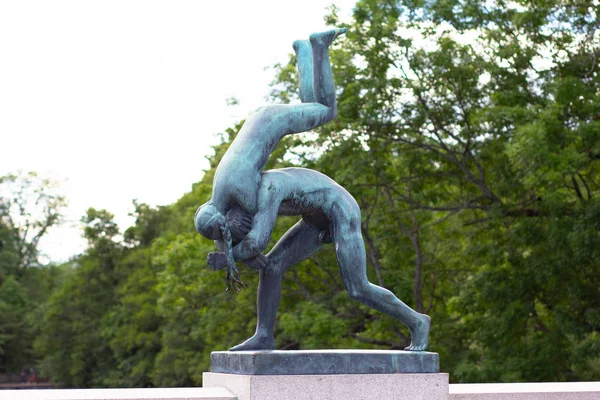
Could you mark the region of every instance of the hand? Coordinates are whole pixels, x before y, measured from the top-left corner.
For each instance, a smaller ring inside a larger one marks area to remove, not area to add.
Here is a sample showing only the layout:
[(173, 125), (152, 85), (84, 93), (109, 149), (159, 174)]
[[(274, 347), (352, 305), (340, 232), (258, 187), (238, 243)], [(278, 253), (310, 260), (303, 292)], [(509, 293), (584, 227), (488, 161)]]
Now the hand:
[(234, 242), (239, 242), (248, 234), (252, 227), (253, 219), (251, 215), (244, 211), (238, 206), (236, 206), (231, 208), (227, 214), (227, 220), (229, 225), (232, 238)]
[(228, 263), (226, 253), (224, 252), (212, 252), (208, 254), (207, 260), (209, 268), (213, 270), (219, 270), (224, 269), (228, 267)]
[(254, 270), (261, 270), (265, 268), (269, 262), (268, 258), (262, 254), (259, 254), (249, 259), (243, 261), (248, 267)]

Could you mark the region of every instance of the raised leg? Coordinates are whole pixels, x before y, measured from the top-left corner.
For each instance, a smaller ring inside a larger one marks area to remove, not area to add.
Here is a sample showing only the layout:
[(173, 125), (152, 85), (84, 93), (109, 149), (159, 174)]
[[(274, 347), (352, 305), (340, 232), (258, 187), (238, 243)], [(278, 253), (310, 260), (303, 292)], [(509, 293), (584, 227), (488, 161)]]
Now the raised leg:
[[(403, 323), (409, 328), (411, 335), (411, 345), (404, 350), (421, 351), (427, 349), (430, 323), (430, 319), (427, 315), (418, 313), (400, 300), (389, 290), (370, 283), (367, 278), (366, 271), (366, 255), (363, 240), (360, 229), (360, 212), (358, 207), (334, 206), (332, 210), (333, 230), (332, 234), (343, 283), (349, 294), (353, 298), (376, 310), (391, 316)], [(356, 211), (352, 212), (353, 207)]]
[(328, 51), (330, 45), (337, 37), (346, 32), (346, 28), (340, 28), (327, 31), (311, 34), (310, 40), (298, 40), (293, 43), (293, 47), (296, 55), (300, 96), (302, 103), (316, 102), (333, 109), (335, 116), (335, 89)]
[(265, 268), (260, 271), (260, 276), (258, 292), (257, 311), (258, 322), (255, 334), (244, 342), (230, 349), (230, 351), (263, 350), (273, 350), (275, 344), (273, 335), (276, 313), (281, 299), (281, 283), (284, 272), (290, 267), (305, 259), (322, 247), (323, 243), (319, 238), (320, 233), (319, 229), (301, 220), (290, 229), (277, 243), (267, 256), (269, 262)]
[[(298, 55), (299, 63), (299, 75), (303, 104), (284, 104), (280, 105), (270, 104), (260, 108), (249, 116), (239, 132), (234, 143), (239, 148), (245, 148), (247, 153), (255, 154), (257, 158), (253, 164), (260, 170), (264, 167), (268, 157), (274, 150), (283, 137), (290, 134), (308, 131), (328, 122), (336, 116), (335, 90), (328, 53), (329, 46), (334, 39), (345, 31), (345, 29), (336, 29), (329, 31), (311, 35), (310, 42), (302, 41), (296, 41), (294, 47)], [(255, 212), (255, 198), (254, 193), (241, 193), (235, 200), (247, 211)], [(312, 66), (308, 63), (312, 58)], [(312, 84), (309, 82), (312, 75)], [(305, 102), (312, 99), (314, 102)]]
[(296, 59), (298, 75), (298, 79), (300, 98), (303, 103), (310, 103), (315, 102), (315, 99), (313, 87), (313, 56), (311, 44), (308, 40), (298, 40), (293, 43), (293, 48), (296, 55)]
[[(277, 119), (288, 126), (282, 130), (283, 135), (307, 131), (315, 128), (332, 120), (337, 114), (335, 87), (329, 57), (329, 46), (337, 37), (346, 32), (345, 28), (310, 34), (310, 41), (295, 41), (294, 46), (298, 60), (300, 94), (303, 104), (291, 105), (267, 106), (266, 112), (271, 111), (282, 116)], [(313, 55), (308, 54), (310, 49)], [(312, 66), (309, 64), (312, 59)]]
[(314, 73), (313, 84), (316, 103), (317, 102), (324, 105), (332, 110), (332, 118), (336, 115), (337, 111), (336, 104), (335, 87), (330, 62), (328, 49), (331, 43), (340, 35), (346, 32), (346, 28), (342, 28), (319, 33), (314, 33), (310, 35), (310, 41), (313, 53), (313, 69)]

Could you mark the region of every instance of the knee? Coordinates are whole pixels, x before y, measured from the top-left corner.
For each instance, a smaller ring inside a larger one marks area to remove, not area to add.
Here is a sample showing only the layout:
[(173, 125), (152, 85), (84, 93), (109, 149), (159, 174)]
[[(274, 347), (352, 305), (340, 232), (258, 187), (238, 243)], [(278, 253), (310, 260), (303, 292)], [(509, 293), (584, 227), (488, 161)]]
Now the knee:
[(271, 257), (267, 256), (268, 261), (264, 269), (264, 271), (267, 275), (272, 276), (276, 276), (280, 277), (283, 276), (285, 268), (280, 257)]
[(328, 97), (324, 104), (327, 108), (328, 106), (328, 111), (326, 115), (324, 115), (324, 116), (318, 125), (322, 125), (331, 121), (338, 115), (337, 107), (335, 105), (335, 96), (333, 96), (333, 101)]
[(333, 205), (332, 210), (334, 217), (336, 230), (341, 231), (343, 230), (349, 232), (361, 232), (361, 215), (359, 206), (353, 198), (349, 196), (343, 196)]
[(332, 104), (334, 105), (330, 107), (330, 115), (329, 113), (330, 120), (331, 120), (335, 119), (338, 115), (338, 112), (335, 99), (335, 96), (333, 96), (333, 102), (328, 104)]
[(351, 246), (351, 251), (363, 251), (361, 247), (356, 247), (356, 244), (363, 241), (362, 234), (360, 230), (360, 227), (356, 228), (349, 226), (345, 226), (334, 231), (333, 242), (337, 245), (341, 245), (346, 244), (346, 246)]
[(350, 197), (347, 201), (347, 208), (348, 212), (347, 217), (347, 222), (350, 229), (355, 232), (361, 232), (361, 225), (362, 223), (360, 207), (354, 198)]
[(361, 223), (362, 223), (361, 219), (360, 214), (356, 215), (352, 215), (352, 216), (348, 218), (348, 225), (349, 231), (358, 235), (361, 235)]
[(363, 283), (365, 284), (348, 285), (347, 288), (348, 293), (351, 298), (362, 302), (368, 297), (369, 289), (368, 283)]

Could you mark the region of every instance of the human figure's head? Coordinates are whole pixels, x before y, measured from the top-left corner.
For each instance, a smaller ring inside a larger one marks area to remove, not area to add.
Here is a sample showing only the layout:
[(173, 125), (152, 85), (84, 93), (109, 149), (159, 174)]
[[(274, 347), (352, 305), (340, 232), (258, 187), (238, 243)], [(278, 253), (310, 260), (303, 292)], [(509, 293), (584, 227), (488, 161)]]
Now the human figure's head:
[(223, 239), (222, 234), (223, 229), (226, 225), (226, 219), (217, 209), (212, 201), (209, 201), (198, 208), (194, 221), (197, 231), (206, 238), (214, 240), (219, 240)]
[(233, 248), (232, 237), (229, 225), (226, 218), (221, 214), (212, 201), (210, 201), (200, 206), (197, 211), (194, 220), (195, 226), (198, 232), (208, 239), (217, 240), (222, 240), (225, 245), (225, 252), (228, 264), (228, 272), (226, 280), (228, 285), (228, 289), (232, 286), (237, 292), (241, 287), (246, 287), (239, 278), (239, 274), (235, 265), (233, 254)]

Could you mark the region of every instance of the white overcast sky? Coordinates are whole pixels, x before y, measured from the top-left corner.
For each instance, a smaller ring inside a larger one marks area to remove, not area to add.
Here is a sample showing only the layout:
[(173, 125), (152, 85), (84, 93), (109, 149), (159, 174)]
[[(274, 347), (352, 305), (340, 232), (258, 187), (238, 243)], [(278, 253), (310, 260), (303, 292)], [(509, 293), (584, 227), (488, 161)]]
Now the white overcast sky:
[[(77, 222), (88, 207), (104, 208), (114, 213), (122, 230), (132, 222), (128, 216), (133, 198), (154, 205), (173, 203), (191, 188), (191, 184), (201, 179), (211, 145), (218, 142), (217, 134), (264, 102), (273, 73), (264, 68), (287, 60), (293, 41), (325, 28), (323, 20), (328, 5), (333, 2), (341, 8), (341, 15), (349, 15), (356, 0), (315, 0), (151, 1), (147, 0), (55, 1), (0, 0), (0, 176), (19, 170), (39, 172), (62, 182), (62, 190), (69, 202), (64, 227), (54, 230), (42, 244), (42, 250), (55, 262), (82, 251), (85, 245)], [(232, 96), (240, 100), (240, 106), (227, 107), (226, 100)]]

